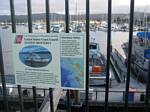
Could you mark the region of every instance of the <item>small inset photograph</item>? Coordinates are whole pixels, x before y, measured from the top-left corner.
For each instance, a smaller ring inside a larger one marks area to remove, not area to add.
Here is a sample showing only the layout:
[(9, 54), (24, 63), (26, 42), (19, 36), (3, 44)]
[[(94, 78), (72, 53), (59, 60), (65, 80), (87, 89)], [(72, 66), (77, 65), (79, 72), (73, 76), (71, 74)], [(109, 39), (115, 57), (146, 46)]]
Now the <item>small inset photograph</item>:
[(23, 37), (23, 35), (17, 35), (15, 39), (15, 44), (21, 44)]
[(41, 46), (35, 45), (29, 45), (31, 46), (27, 46), (21, 49), (21, 51), (19, 53), (19, 57), (22, 63), (28, 66), (33, 67), (38, 67), (36, 68), (40, 67), (44, 67), (48, 65), (52, 60), (52, 56), (50, 51), (48, 49)]

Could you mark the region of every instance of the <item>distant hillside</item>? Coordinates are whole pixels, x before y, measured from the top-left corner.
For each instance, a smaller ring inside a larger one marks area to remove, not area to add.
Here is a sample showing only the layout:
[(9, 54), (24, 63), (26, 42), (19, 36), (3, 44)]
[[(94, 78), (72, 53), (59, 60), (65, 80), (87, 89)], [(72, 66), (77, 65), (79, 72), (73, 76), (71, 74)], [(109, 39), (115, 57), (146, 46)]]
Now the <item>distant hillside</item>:
[[(50, 17), (52, 21), (56, 21), (65, 20), (65, 15), (61, 14), (52, 13), (51, 12)], [(91, 14), (90, 17), (91, 20), (106, 20), (107, 18), (107, 14)], [(32, 17), (33, 21), (39, 20), (43, 19), (41, 20), (45, 20), (46, 16), (45, 17), (45, 13), (41, 13), (39, 14), (33, 14)], [(129, 19), (129, 14), (112, 14), (112, 19), (116, 19), (118, 18), (122, 19), (127, 18)], [(83, 15), (71, 15), (70, 18), (72, 21), (77, 20), (85, 20), (85, 14), (81, 14)], [(16, 15), (16, 21), (19, 22), (27, 22), (27, 15)], [(0, 15), (0, 22), (4, 22), (8, 21), (7, 22), (11, 21), (11, 20), (10, 16), (6, 15)], [(144, 13), (135, 12), (135, 19), (139, 19), (143, 20), (144, 14)], [(150, 14), (148, 14), (147, 15), (150, 19)]]
[[(45, 13), (41, 13), (39, 14), (32, 14), (32, 20), (34, 21), (43, 19), (44, 21), (46, 18), (46, 17)], [(27, 22), (27, 15), (16, 15), (15, 17), (17, 22)], [(60, 19), (64, 20), (64, 17), (66, 16), (59, 14), (54, 13), (50, 14), (50, 17), (53, 19), (55, 16), (55, 20), (59, 20)], [(0, 15), (0, 22), (4, 22), (9, 21), (7, 22), (11, 21), (11, 17), (7, 15)]]

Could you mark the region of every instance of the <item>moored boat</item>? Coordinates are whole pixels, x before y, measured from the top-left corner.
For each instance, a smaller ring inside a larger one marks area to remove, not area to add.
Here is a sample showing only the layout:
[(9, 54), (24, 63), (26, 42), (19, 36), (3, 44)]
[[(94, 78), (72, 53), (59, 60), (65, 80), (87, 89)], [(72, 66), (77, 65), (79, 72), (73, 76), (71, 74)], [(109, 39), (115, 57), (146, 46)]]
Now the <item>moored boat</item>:
[[(104, 85), (105, 85), (106, 81), (106, 60), (105, 56), (101, 53), (99, 46), (99, 44), (94, 42), (91, 42), (89, 46), (89, 82), (90, 80), (89, 85), (93, 86)], [(111, 75), (110, 74), (110, 79), (111, 80)], [(111, 84), (111, 82), (112, 81), (110, 81), (110, 86)]]
[(3, 29), (8, 29), (9, 27), (10, 26), (6, 25), (1, 28)]
[[(146, 49), (150, 49), (150, 32), (139, 32), (134, 36), (133, 41), (132, 51), (131, 66), (132, 70), (134, 74), (138, 79), (140, 81), (144, 83), (147, 81), (148, 70), (148, 66), (149, 60), (144, 57), (144, 52)], [(126, 57), (128, 57), (128, 42), (127, 42), (123, 44), (122, 43), (122, 47), (125, 53)], [(125, 63), (127, 66), (127, 60), (126, 58), (126, 63)]]

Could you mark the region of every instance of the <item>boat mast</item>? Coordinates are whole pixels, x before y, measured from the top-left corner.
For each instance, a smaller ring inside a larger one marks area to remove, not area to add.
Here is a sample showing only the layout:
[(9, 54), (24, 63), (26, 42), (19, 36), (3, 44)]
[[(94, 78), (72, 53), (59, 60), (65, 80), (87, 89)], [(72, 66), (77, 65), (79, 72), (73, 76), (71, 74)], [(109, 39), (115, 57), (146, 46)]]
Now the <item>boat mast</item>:
[(146, 32), (147, 22), (146, 10), (146, 6), (144, 9), (144, 12), (143, 22), (144, 30), (144, 34), (145, 32), (144, 38), (144, 42), (145, 48), (146, 50), (147, 44), (146, 46), (147, 42), (147, 38), (146, 34), (147, 30)]
[(78, 10), (77, 5), (77, 0), (76, 1), (76, 7), (75, 12), (76, 10), (75, 14), (76, 12), (76, 17), (75, 28), (77, 31), (78, 21), (78, 15), (77, 8)]

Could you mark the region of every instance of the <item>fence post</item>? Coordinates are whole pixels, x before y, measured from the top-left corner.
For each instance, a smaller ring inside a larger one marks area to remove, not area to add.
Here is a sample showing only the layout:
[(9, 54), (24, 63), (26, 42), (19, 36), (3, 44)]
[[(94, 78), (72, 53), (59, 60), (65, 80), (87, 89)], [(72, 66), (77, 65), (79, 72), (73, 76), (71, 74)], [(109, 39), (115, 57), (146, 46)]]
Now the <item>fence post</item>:
[(89, 112), (89, 34), (90, 36), (89, 32), (90, 34), (89, 29), (90, 17), (89, 19), (90, 11), (90, 1), (88, 0), (86, 0), (86, 75), (87, 73), (86, 78), (86, 89), (85, 93), (86, 91), (85, 98), (85, 112)]
[[(1, 67), (0, 65), (1, 78), (2, 82), (3, 94), (3, 99), (5, 112), (8, 112), (9, 111), (8, 104), (7, 93), (6, 82), (4, 73), (4, 69), (3, 56), (2, 47), (1, 38), (0, 41), (0, 61)], [(10, 5), (11, 19), (14, 20), (13, 22), (15, 23), (15, 20), (13, 14), (14, 16), (14, 0), (10, 0)], [(13, 23), (12, 25), (12, 30), (14, 33), (16, 29)], [(13, 28), (14, 26), (14, 30)]]
[[(46, 11), (46, 29), (47, 33), (50, 33), (50, 14), (49, 16), (50, 12), (49, 5), (49, 0), (47, 0), (45, 1)], [(54, 108), (53, 99), (53, 89), (51, 88), (49, 88), (49, 92), (50, 104), (50, 112), (54, 112)]]
[(96, 91), (96, 102), (97, 100), (97, 89)]
[[(65, 0), (65, 21), (66, 29), (66, 33), (69, 33), (69, 0)], [(70, 92), (71, 91), (67, 90), (67, 112), (71, 112), (71, 108), (70, 99)]]
[[(33, 32), (32, 27), (32, 11), (31, 4), (31, 0), (27, 0), (27, 5), (28, 19), (28, 27), (29, 33), (32, 33)], [(34, 106), (35, 107), (34, 111), (37, 112), (38, 112), (38, 105), (37, 101), (36, 88), (34, 85), (32, 88), (33, 92), (33, 96)]]
[(16, 25), (15, 14), (14, 1), (15, 0), (10, 0), (10, 8), (11, 16), (12, 28), (12, 32), (15, 33), (16, 33)]
[(18, 85), (18, 90), (19, 98), (20, 110), (22, 112), (24, 112), (24, 108), (23, 101), (22, 92), (21, 85)]
[(149, 112), (149, 107), (150, 93), (150, 59), (149, 61), (149, 67), (147, 77), (148, 81), (147, 79), (146, 91), (145, 104), (145, 112)]
[(44, 96), (46, 96), (46, 91), (47, 90), (43, 89)]
[[(16, 25), (15, 12), (14, 4), (14, 0), (10, 0), (10, 4), (11, 16), (12, 29), (12, 33), (16, 33)], [(24, 110), (23, 100), (22, 95), (21, 85), (17, 85), (18, 89), (19, 99), (20, 111), (23, 112)]]
[(134, 15), (134, 0), (130, 0), (130, 23), (129, 38), (129, 42), (128, 49), (129, 47), (128, 56), (127, 71), (127, 76), (126, 85), (125, 100), (125, 106), (124, 104), (125, 108), (124, 111), (127, 112), (128, 112), (128, 95), (129, 91), (130, 79), (131, 66), (131, 62), (132, 48), (133, 33), (133, 29)]
[(49, 88), (49, 92), (50, 100), (50, 112), (54, 112), (54, 108), (53, 95), (53, 89), (51, 88)]
[(2, 49), (1, 38), (0, 41), (0, 65), (1, 63), (0, 70), (1, 75), (0, 73), (1, 77), (2, 84), (3, 98), (4, 106), (5, 112), (9, 112), (8, 103), (7, 93), (6, 82), (4, 73), (4, 69), (3, 56)]
[(29, 33), (32, 33), (33, 32), (32, 27), (32, 16), (31, 11), (32, 13), (31, 4), (31, 0), (27, 0), (27, 6), (28, 18), (28, 27)]
[(49, 4), (49, 0), (47, 0), (45, 1), (46, 9), (46, 27), (47, 33), (50, 33), (50, 13)]
[(108, 112), (108, 104), (109, 90), (109, 77), (110, 63), (110, 59), (111, 45), (110, 46), (111, 42), (111, 12), (112, 4), (112, 0), (108, 0), (108, 24), (107, 39), (107, 59), (106, 74), (106, 79), (105, 94), (105, 101), (104, 112)]
[(36, 87), (34, 85), (32, 88), (33, 92), (33, 96), (34, 106), (34, 112), (38, 112), (38, 104), (37, 100)]

